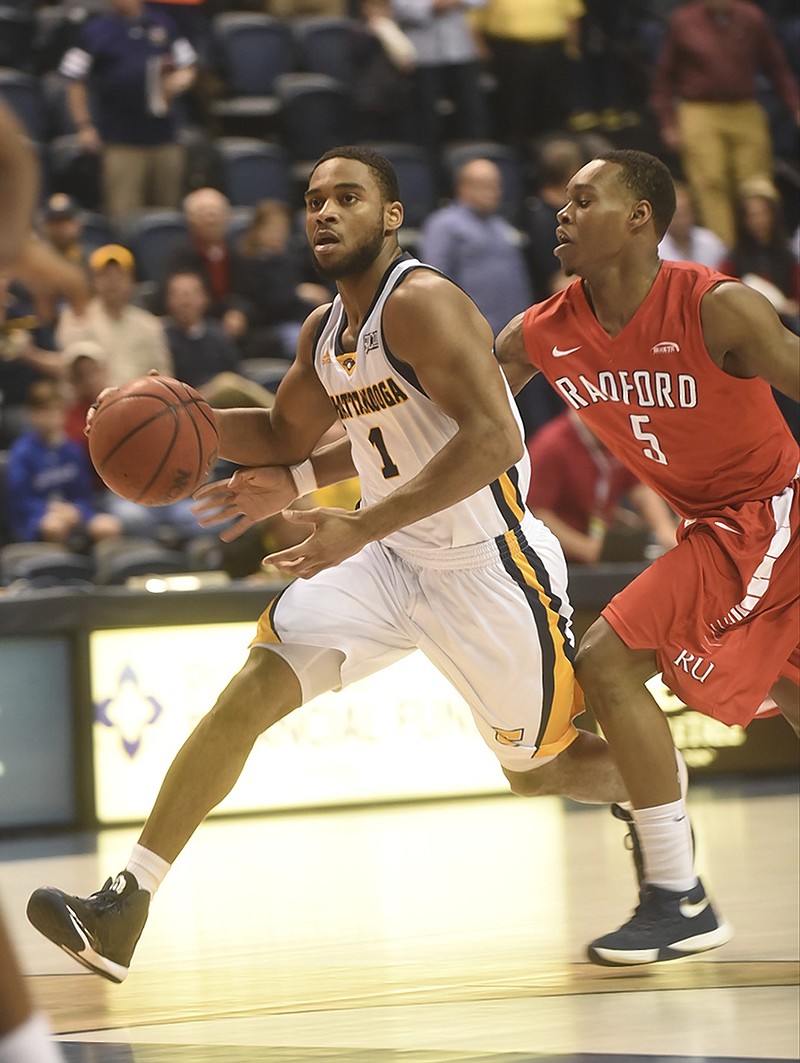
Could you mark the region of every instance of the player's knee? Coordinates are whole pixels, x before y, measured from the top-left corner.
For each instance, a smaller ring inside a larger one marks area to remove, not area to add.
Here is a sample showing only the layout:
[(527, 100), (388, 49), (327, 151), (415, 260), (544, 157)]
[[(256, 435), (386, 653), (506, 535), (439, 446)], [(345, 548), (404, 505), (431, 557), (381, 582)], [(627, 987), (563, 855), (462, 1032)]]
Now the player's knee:
[(543, 766), (524, 772), (514, 772), (503, 767), (503, 772), (507, 779), (512, 793), (518, 796), (527, 797), (545, 796), (554, 792), (547, 764)]
[(302, 703), (300, 683), (289, 665), (280, 657), (264, 649), (252, 650), (250, 656), (241, 670), (221, 693), (210, 713), (211, 721), (228, 732), (234, 731), (243, 736), (255, 738)]
[(577, 653), (575, 663), (576, 678), (587, 697), (593, 692), (604, 687), (613, 676), (616, 666), (616, 647), (614, 643), (619, 641), (608, 624), (601, 617), (586, 633), (582, 640)]

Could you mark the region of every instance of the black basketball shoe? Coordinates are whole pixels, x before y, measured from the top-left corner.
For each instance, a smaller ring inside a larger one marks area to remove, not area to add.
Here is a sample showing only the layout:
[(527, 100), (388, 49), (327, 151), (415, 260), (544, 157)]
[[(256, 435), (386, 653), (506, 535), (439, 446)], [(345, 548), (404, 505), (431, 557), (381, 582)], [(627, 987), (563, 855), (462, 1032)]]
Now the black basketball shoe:
[(639, 904), (630, 920), (618, 929), (592, 942), (588, 948), (588, 957), (593, 963), (604, 966), (622, 966), (655, 963), (679, 958), (716, 948), (728, 942), (732, 936), (732, 928), (716, 914), (700, 880), (691, 890), (675, 892), (645, 883), (641, 891)]
[(114, 879), (108, 879), (102, 889), (86, 898), (73, 896), (51, 887), (38, 889), (30, 896), (26, 914), (34, 927), (47, 938), (89, 969), (115, 983), (121, 983), (127, 976), (132, 955), (148, 916), (150, 893), (139, 888), (135, 876), (124, 870)]

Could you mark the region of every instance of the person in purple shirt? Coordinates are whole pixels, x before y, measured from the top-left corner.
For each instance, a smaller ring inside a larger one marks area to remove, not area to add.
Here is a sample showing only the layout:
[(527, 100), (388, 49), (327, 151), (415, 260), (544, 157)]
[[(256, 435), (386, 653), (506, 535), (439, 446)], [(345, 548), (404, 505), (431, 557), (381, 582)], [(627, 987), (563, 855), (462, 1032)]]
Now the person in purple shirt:
[(183, 149), (177, 142), (177, 120), (173, 103), (175, 97), (188, 89), (195, 80), (197, 55), (191, 44), (179, 34), (167, 16), (145, 9), (142, 0), (109, 0), (109, 12), (85, 23), (76, 45), (65, 52), (58, 72), (67, 79), (67, 104), (77, 131), (78, 142), (86, 152), (102, 153), (103, 186), (106, 212), (115, 218), (145, 206), (176, 208), (182, 191)]
[(532, 300), (532, 288), (518, 233), (499, 212), (502, 194), (502, 176), (496, 164), (486, 158), (474, 158), (464, 163), (457, 172), (455, 182), (455, 201), (432, 213), (426, 221), (421, 234), (420, 258), (440, 270), (463, 289), (475, 302), (497, 335), (509, 320), (528, 306)]

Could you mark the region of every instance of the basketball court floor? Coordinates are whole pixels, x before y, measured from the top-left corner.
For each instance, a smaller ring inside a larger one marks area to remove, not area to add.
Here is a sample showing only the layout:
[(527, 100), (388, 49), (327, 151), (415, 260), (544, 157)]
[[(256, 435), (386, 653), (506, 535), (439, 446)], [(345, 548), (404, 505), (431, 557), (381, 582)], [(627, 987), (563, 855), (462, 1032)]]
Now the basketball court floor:
[(23, 913), (30, 890), (49, 883), (85, 895), (122, 867), (138, 832), (120, 828), (90, 835), (0, 841), (0, 896), (34, 996), (46, 1012), (69, 1063), (488, 1063), (786, 1059), (800, 1058), (798, 807), (797, 779), (783, 776), (771, 780), (695, 786), (690, 806), (698, 840), (700, 873), (736, 932), (733, 942), (714, 953), (653, 968), (601, 969), (585, 961), (584, 943), (624, 921), (634, 902), (634, 870), (623, 845), (624, 827), (604, 809), (583, 808), (554, 799), (527, 801), (510, 796), (210, 821), (196, 835), (161, 887), (126, 983), (116, 987), (81, 969), (28, 926)]

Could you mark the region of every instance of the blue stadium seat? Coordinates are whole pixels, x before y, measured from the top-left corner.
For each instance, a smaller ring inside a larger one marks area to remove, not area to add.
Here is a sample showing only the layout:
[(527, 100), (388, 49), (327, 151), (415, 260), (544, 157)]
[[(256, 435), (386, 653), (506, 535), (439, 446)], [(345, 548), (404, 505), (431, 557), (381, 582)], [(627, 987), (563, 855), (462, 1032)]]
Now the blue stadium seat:
[(353, 141), (354, 109), (349, 89), (340, 82), (321, 74), (291, 73), (276, 78), (275, 89), (281, 104), (280, 117), (283, 142), (287, 147), (295, 163), (312, 161), (332, 147)]
[(215, 145), (222, 159), (225, 192), (233, 206), (253, 206), (261, 199), (278, 199), (288, 204), (291, 198), (292, 178), (290, 163), (286, 150), (280, 146), (252, 138), (221, 137), (217, 140)]
[(229, 12), (217, 15), (211, 22), (222, 77), (229, 97), (214, 102), (211, 109), (219, 117), (261, 117), (275, 114), (279, 106), (274, 91), (275, 78), (294, 69), (294, 43), (289, 25), (282, 20), (260, 13)]
[(180, 211), (152, 209), (143, 211), (126, 219), (123, 224), (125, 245), (129, 247), (136, 261), (138, 281), (156, 281), (162, 278), (167, 259), (172, 249), (188, 240), (184, 215)]
[(83, 228), (82, 235), (82, 241), (90, 251), (110, 243), (119, 243), (121, 238), (110, 218), (99, 212), (86, 212), (82, 217)]
[(36, 23), (34, 11), (27, 8), (5, 4), (0, 6), (0, 67), (8, 67), (27, 72), (33, 72), (36, 65), (36, 52), (34, 43), (36, 34)]
[(29, 74), (3, 68), (0, 72), (0, 98), (15, 112), (31, 139), (39, 143), (45, 142), (47, 133), (47, 121), (45, 103), (38, 79)]
[(519, 222), (525, 196), (525, 183), (523, 166), (517, 151), (510, 146), (492, 141), (471, 141), (447, 144), (442, 152), (446, 170), (452, 181), (459, 167), (465, 162), (475, 158), (487, 158), (494, 162), (500, 169), (502, 176), (503, 192), (501, 210), (505, 217), (515, 225)]
[(368, 146), (382, 154), (390, 161), (397, 172), (401, 199), (405, 209), (404, 225), (413, 228), (419, 228), (437, 204), (437, 181), (435, 169), (428, 151), (420, 146), (401, 142), (368, 142)]
[(326, 75), (347, 84), (352, 84), (355, 75), (354, 54), (354, 39), (356, 23), (350, 18), (320, 17), (297, 17), (291, 22), (296, 43), (299, 68), (304, 71)]

